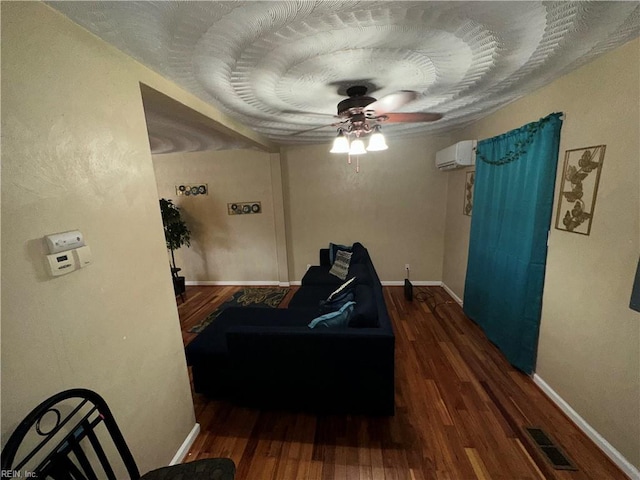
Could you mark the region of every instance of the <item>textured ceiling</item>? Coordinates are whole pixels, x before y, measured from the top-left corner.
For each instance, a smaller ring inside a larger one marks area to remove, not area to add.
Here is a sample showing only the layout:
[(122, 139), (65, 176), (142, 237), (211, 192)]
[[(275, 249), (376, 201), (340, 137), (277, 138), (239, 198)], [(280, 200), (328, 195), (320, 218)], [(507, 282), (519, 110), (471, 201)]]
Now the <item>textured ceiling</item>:
[[(330, 123), (347, 85), (363, 84), (370, 87), (368, 94), (378, 98), (400, 90), (415, 90), (421, 95), (398, 111), (407, 112), (438, 112), (445, 117), (433, 123), (385, 123), (383, 131), (388, 135), (435, 133), (461, 127), (534, 90), (601, 54), (640, 35), (640, 7), (638, 2), (385, 2), (337, 0), (333, 1), (115, 2), (47, 2), (53, 7), (92, 32), (240, 122), (280, 144), (327, 142), (336, 135), (334, 126), (291, 137), (296, 132)], [(153, 141), (160, 150), (173, 127), (167, 118), (153, 120), (164, 133)], [(206, 142), (198, 132), (196, 142)]]
[(258, 147), (243, 137), (222, 132), (220, 126), (216, 122), (169, 97), (145, 85), (141, 85), (141, 90), (150, 146), (152, 154), (160, 154), (214, 150), (247, 149), (258, 149)]
[(256, 149), (252, 145), (218, 132), (212, 127), (208, 128), (201, 124), (193, 122), (188, 118), (175, 116), (162, 111), (147, 109), (145, 111), (151, 154), (163, 154), (181, 152), (191, 152), (211, 150), (250, 149)]

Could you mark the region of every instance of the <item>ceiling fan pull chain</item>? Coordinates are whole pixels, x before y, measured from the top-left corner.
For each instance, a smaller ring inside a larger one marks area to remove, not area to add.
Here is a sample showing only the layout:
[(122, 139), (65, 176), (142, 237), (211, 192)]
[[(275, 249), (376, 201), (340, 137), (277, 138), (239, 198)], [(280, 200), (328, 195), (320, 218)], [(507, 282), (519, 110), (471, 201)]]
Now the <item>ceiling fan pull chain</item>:
[(351, 162), (351, 156), (349, 152), (348, 154), (348, 163), (350, 166)]
[(360, 156), (357, 156), (356, 159), (356, 173), (359, 173), (360, 172), (360, 168), (359, 161)]

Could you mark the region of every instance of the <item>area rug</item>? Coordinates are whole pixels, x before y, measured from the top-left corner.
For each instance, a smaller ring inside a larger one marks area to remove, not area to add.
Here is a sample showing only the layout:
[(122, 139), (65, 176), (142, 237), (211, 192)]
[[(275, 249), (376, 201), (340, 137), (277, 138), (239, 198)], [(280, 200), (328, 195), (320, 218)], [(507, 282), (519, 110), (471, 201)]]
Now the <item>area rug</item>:
[(235, 293), (232, 297), (210, 314), (200, 323), (189, 330), (190, 333), (199, 333), (203, 330), (225, 310), (230, 307), (244, 307), (249, 306), (253, 307), (276, 308), (282, 301), (288, 292), (290, 288), (278, 287), (247, 287)]

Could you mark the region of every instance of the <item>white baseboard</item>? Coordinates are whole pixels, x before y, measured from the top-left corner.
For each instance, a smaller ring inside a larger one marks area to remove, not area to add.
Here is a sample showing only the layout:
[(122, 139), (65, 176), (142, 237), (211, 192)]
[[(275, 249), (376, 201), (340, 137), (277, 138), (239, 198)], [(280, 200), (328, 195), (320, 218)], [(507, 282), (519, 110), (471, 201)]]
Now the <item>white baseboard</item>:
[(463, 306), (463, 301), (443, 282), (441, 282), (441, 285), (446, 292), (461, 306)]
[(607, 456), (627, 475), (633, 480), (640, 480), (640, 471), (634, 466), (616, 449), (577, 413), (573, 408), (538, 375), (534, 373), (533, 380), (548, 397), (578, 426)]
[(200, 424), (196, 423), (174, 456), (169, 465), (175, 465), (181, 463), (191, 447), (195, 441), (200, 431)]
[[(415, 286), (441, 286), (443, 282), (437, 281), (413, 281), (412, 279), (411, 283)], [(404, 280), (400, 281), (381, 281), (382, 286), (404, 286)], [(292, 286), (300, 286), (302, 281), (291, 281), (290, 284)]]
[[(278, 286), (282, 287), (295, 286), (301, 286), (301, 281), (280, 282), (276, 281), (186, 281), (185, 284), (191, 286)], [(411, 283), (415, 286), (439, 286), (444, 285), (439, 281), (416, 281), (412, 280)], [(395, 280), (393, 281), (380, 281), (383, 286), (404, 286), (404, 280)], [(457, 297), (447, 289), (448, 292), (458, 301)]]
[(254, 281), (239, 280), (235, 281), (186, 281), (185, 284), (191, 286), (281, 286), (281, 282), (277, 281), (270, 280), (260, 281)]

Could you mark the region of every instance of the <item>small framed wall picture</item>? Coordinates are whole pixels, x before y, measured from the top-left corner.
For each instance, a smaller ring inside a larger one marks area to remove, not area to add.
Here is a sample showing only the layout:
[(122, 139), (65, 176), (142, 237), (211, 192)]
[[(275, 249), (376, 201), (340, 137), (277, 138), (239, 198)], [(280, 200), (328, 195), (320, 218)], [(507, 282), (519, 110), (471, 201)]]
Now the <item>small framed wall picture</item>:
[(199, 183), (200, 184), (189, 184), (177, 185), (175, 186), (176, 190), (176, 196), (189, 196), (208, 195), (208, 185)]
[(473, 201), (473, 197), (475, 178), (475, 171), (467, 171), (466, 174), (464, 193), (463, 208), (463, 214), (467, 216), (472, 216)]
[(256, 214), (261, 213), (261, 202), (242, 202), (228, 203), (228, 215), (237, 215)]
[(596, 202), (598, 189), (605, 153), (606, 145), (599, 145), (590, 147), (569, 150), (565, 151), (565, 156), (559, 194), (555, 228), (564, 231), (586, 235), (590, 234)]

